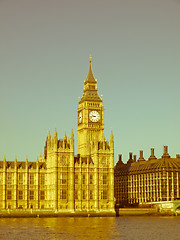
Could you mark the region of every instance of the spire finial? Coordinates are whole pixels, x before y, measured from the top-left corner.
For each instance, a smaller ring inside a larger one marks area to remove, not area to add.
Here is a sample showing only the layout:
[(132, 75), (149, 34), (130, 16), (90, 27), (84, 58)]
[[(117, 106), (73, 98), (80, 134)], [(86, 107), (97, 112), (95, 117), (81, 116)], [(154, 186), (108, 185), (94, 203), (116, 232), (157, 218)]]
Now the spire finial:
[(89, 60), (90, 58), (90, 64), (91, 62), (92, 57), (90, 53)]
[(54, 137), (57, 137), (57, 131), (55, 127)]

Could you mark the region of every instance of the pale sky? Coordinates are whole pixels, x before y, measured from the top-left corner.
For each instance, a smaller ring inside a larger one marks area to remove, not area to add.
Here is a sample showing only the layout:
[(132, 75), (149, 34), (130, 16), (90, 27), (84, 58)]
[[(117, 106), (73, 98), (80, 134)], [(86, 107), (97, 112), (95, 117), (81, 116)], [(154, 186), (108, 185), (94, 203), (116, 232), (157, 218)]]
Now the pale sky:
[(180, 151), (180, 112), (179, 108), (180, 100), (180, 1), (176, 0), (93, 0), (89, 1), (83, 0), (29, 0), (0, 0), (0, 151), (0, 161), (6, 156), (7, 161), (14, 161), (16, 155), (19, 161), (25, 161), (27, 155), (29, 161), (36, 161), (37, 157), (43, 152), (44, 145), (49, 128), (52, 136), (56, 126), (59, 138), (63, 138), (65, 131), (69, 137), (71, 130), (74, 129), (77, 155), (77, 129), (76, 112), (78, 104), (78, 97), (82, 97), (83, 89), (83, 83), (87, 76), (89, 65), (89, 54), (92, 54), (92, 67), (94, 75), (98, 82), (98, 93), (102, 94), (105, 107), (105, 137), (109, 141), (111, 129), (113, 130), (115, 142), (115, 164), (118, 158), (117, 154), (122, 153), (124, 163), (128, 160), (129, 152), (139, 155), (139, 150), (143, 150), (146, 160), (150, 155), (150, 148), (154, 147), (156, 157), (160, 158), (163, 153), (163, 145), (168, 145), (170, 156), (175, 157)]

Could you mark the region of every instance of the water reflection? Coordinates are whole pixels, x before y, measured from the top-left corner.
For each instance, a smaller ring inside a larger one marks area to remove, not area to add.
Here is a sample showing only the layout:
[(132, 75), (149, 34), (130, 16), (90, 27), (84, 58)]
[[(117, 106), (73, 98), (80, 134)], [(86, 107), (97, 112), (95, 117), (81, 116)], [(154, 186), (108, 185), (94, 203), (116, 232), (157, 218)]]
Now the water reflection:
[(104, 239), (137, 240), (145, 239), (150, 240), (159, 239), (157, 240), (167, 239), (176, 240), (180, 239), (180, 227), (179, 229), (180, 221), (180, 217), (124, 217), (114, 218), (116, 217), (93, 218), (88, 218), (16, 218), (12, 219), (10, 218), (0, 219), (0, 239), (39, 239), (86, 239)]

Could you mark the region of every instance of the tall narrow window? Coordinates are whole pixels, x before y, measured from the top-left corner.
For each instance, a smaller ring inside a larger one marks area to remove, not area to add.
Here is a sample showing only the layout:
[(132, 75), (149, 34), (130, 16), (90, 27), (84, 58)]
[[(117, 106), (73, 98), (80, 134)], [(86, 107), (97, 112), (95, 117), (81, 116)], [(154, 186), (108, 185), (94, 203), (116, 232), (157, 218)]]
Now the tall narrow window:
[(11, 190), (7, 190), (7, 200), (11, 200), (12, 198), (12, 191)]
[(34, 185), (34, 174), (30, 174), (30, 185)]
[(86, 193), (84, 189), (83, 192), (83, 199), (86, 199)]
[(45, 200), (45, 191), (40, 191), (40, 200)]
[(34, 200), (34, 191), (30, 190), (30, 200)]
[(90, 190), (90, 198), (92, 201), (93, 197), (93, 192), (94, 191)]
[(18, 194), (18, 198), (19, 200), (23, 200), (23, 191), (19, 190)]
[(10, 185), (12, 184), (12, 173), (8, 173), (7, 180), (7, 184)]
[(101, 193), (101, 199), (107, 199), (107, 190), (102, 190)]
[(40, 177), (40, 185), (45, 185), (45, 174), (41, 174)]
[(67, 191), (64, 189), (60, 191), (60, 199), (65, 199), (63, 200), (67, 199)]
[(103, 174), (103, 184), (107, 184), (107, 175), (105, 174)]
[(90, 184), (93, 184), (93, 176), (94, 175), (90, 174)]
[(104, 156), (101, 160), (102, 165), (104, 165), (104, 167), (107, 163), (107, 161), (105, 157)]
[(61, 173), (60, 176), (60, 184), (66, 184), (67, 182), (67, 173)]
[(67, 163), (66, 157), (64, 156), (62, 156), (62, 164), (64, 167)]
[(82, 176), (83, 177), (82, 180), (82, 184), (85, 184), (86, 182), (86, 177), (84, 173)]
[(78, 174), (75, 174), (75, 184), (78, 184)]
[(75, 199), (78, 200), (78, 190), (75, 190)]
[(23, 173), (19, 173), (19, 179), (18, 177), (19, 185), (23, 185)]

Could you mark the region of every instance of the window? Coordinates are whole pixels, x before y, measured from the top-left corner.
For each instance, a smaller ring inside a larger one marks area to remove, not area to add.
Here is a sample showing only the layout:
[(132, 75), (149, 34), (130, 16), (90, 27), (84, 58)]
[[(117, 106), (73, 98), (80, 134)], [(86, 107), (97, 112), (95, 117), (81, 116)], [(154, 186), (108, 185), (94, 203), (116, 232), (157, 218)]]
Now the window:
[(11, 190), (7, 190), (7, 200), (11, 200), (12, 198), (12, 191)]
[(86, 193), (84, 189), (83, 192), (83, 199), (86, 199)]
[(106, 165), (107, 163), (107, 161), (105, 157), (103, 157), (101, 161), (102, 165)]
[(93, 192), (94, 191), (90, 190), (90, 199), (93, 199)]
[(40, 177), (40, 185), (45, 185), (45, 174), (41, 174)]
[(23, 191), (19, 190), (18, 195), (18, 199), (21, 200), (23, 199)]
[(66, 199), (67, 197), (67, 192), (64, 188), (62, 191), (61, 189), (60, 195), (60, 199)]
[(30, 185), (34, 185), (34, 174), (30, 174)]
[(34, 200), (34, 191), (30, 191), (30, 200)]
[(19, 182), (19, 185), (23, 185), (23, 173), (19, 173), (19, 180), (18, 178)]
[(107, 190), (102, 190), (101, 193), (101, 199), (107, 199)]
[(107, 184), (107, 174), (102, 174), (101, 177), (101, 184), (104, 184), (102, 185)]
[(82, 180), (82, 184), (85, 184), (86, 180), (86, 178), (84, 174), (81, 176), (83, 177)]
[(75, 190), (75, 199), (78, 200), (78, 190)]
[(60, 184), (66, 184), (67, 182), (67, 173), (61, 173), (60, 176)]
[(62, 156), (62, 164), (63, 166), (67, 164), (67, 161), (65, 156)]
[(75, 174), (75, 184), (78, 184), (78, 174)]
[(103, 174), (103, 184), (107, 184), (107, 175), (105, 174)]
[(12, 184), (12, 174), (10, 172), (7, 177), (7, 184), (10, 185)]
[(93, 176), (94, 175), (90, 174), (90, 184), (93, 184)]
[(40, 191), (40, 200), (45, 200), (45, 191)]

